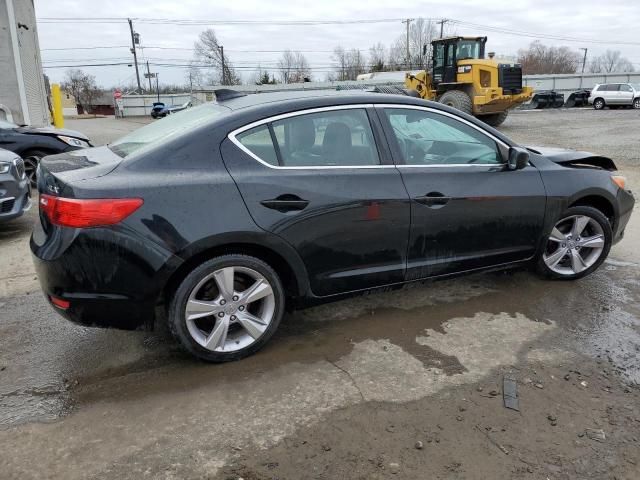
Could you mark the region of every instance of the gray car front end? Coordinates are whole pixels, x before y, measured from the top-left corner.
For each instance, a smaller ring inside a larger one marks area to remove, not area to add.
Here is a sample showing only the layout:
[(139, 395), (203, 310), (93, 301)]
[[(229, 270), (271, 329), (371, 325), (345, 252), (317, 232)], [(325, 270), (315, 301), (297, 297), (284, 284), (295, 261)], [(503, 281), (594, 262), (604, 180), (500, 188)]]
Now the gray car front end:
[(7, 221), (19, 217), (31, 208), (31, 193), (29, 180), (25, 172), (23, 160), (16, 154), (7, 150), (0, 149), (0, 222)]

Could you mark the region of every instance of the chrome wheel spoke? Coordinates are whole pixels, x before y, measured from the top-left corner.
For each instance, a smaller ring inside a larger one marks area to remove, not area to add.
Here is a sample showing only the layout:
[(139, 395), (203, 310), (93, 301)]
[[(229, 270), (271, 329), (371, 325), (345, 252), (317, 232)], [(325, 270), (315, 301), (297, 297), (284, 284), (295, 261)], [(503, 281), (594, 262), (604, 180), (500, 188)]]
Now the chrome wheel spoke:
[(241, 350), (250, 346), (267, 331), (276, 314), (278, 306), (273, 288), (267, 279), (258, 271), (246, 266), (234, 265), (218, 269), (201, 278), (191, 291), (183, 311), (184, 319), (191, 338), (202, 347), (213, 352), (222, 352), (227, 353)]
[(237, 315), (237, 321), (247, 332), (253, 339), (257, 339), (263, 334), (269, 324), (260, 318), (253, 315), (247, 312), (239, 312)]
[(203, 346), (209, 350), (224, 349), (227, 338), (227, 335), (229, 327), (229, 317), (225, 316), (226, 317), (219, 318), (209, 336), (207, 337)]
[(251, 303), (273, 294), (271, 286), (263, 279), (259, 279), (252, 285), (248, 289), (241, 293), (241, 301), (245, 304)]
[(220, 270), (219, 270), (214, 273), (214, 278), (219, 289), (220, 293), (225, 300), (228, 301), (233, 297), (234, 291), (234, 282), (235, 274), (234, 267), (226, 267)]
[(582, 247), (595, 248), (600, 248), (604, 247), (604, 236), (600, 234), (589, 237), (583, 237), (579, 243), (578, 241), (578, 245)]
[(568, 253), (568, 249), (563, 247), (557, 249), (554, 253), (544, 258), (545, 264), (551, 268), (556, 266), (566, 255)]
[(575, 216), (574, 221), (571, 233), (573, 239), (575, 239), (581, 235), (587, 225), (590, 221), (590, 218), (586, 216)]
[(186, 311), (186, 315), (188, 320), (194, 320), (205, 317), (217, 314), (223, 310), (223, 307), (214, 301), (208, 301), (192, 299), (187, 302)]
[(579, 273), (588, 268), (578, 250), (572, 249), (571, 252), (571, 262), (572, 268), (575, 273)]
[(555, 227), (554, 227), (549, 238), (549, 240), (556, 242), (561, 243), (566, 241), (566, 235), (561, 232)]

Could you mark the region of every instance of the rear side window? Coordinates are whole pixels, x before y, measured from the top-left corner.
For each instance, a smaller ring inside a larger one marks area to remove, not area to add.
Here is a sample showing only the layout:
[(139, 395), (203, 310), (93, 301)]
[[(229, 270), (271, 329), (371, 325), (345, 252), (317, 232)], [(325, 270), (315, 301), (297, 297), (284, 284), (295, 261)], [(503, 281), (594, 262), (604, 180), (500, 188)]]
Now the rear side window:
[(238, 136), (236, 137), (241, 144), (255, 155), (267, 163), (276, 166), (278, 165), (278, 160), (276, 152), (269, 129), (267, 125), (262, 125), (236, 135)]
[(619, 86), (620, 87), (619, 90), (622, 91), (627, 92), (631, 92), (632, 90), (632, 88), (628, 85), (624, 84)]
[(618, 91), (619, 89), (619, 85), (615, 84), (609, 84), (607, 87), (607, 91)]
[(599, 85), (597, 89), (597, 91), (606, 91), (608, 87), (608, 85), (604, 84), (603, 85)]
[(236, 135), (236, 139), (248, 150), (262, 161), (274, 166), (295, 167), (328, 167), (335, 166), (342, 167), (376, 165), (380, 164), (377, 148), (367, 114), (365, 109), (344, 109), (297, 115), (256, 127)]

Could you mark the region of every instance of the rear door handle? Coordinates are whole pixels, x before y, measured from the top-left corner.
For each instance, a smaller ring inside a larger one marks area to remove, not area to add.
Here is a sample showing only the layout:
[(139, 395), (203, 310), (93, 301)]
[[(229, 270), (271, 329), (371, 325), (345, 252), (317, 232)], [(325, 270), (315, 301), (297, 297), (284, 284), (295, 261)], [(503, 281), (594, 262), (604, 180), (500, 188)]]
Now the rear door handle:
[(423, 196), (415, 197), (414, 198), (415, 201), (429, 207), (441, 207), (447, 204), (452, 198), (447, 196), (439, 192), (430, 192)]
[(264, 200), (260, 202), (264, 207), (282, 212), (284, 213), (292, 211), (300, 211), (307, 207), (310, 202), (295, 195), (285, 194), (269, 200)]

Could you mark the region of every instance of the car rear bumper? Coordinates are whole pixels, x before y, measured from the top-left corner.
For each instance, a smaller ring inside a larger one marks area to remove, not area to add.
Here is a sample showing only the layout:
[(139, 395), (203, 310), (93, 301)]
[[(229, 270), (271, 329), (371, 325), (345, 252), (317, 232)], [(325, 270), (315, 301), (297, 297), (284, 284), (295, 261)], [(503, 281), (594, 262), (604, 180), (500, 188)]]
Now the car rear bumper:
[(133, 238), (124, 231), (100, 228), (82, 230), (59, 228), (54, 234), (47, 237), (43, 235), (42, 226), (37, 222), (30, 244), (36, 272), (45, 296), (59, 314), (72, 322), (86, 326), (132, 330), (153, 328), (155, 309), (167, 280), (179, 263), (172, 254), (138, 238)]

